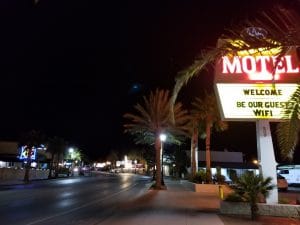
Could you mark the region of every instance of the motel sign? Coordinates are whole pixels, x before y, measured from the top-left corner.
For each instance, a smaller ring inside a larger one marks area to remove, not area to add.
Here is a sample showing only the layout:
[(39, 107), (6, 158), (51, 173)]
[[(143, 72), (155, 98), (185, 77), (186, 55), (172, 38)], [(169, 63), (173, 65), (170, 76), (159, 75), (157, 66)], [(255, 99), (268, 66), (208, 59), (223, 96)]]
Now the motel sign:
[(256, 55), (244, 55), (246, 53), (233, 55), (229, 54), (222, 57), (217, 60), (215, 70), (215, 88), (222, 113), (221, 114), (223, 119), (228, 121), (233, 120), (252, 121), (258, 119), (265, 119), (275, 121), (279, 121), (283, 118), (283, 114), (285, 110), (294, 106), (287, 102), (291, 96), (295, 91), (300, 80), (300, 75), (299, 60), (297, 56), (295, 47), (290, 47), (288, 53), (283, 56), (270, 55), (269, 51), (261, 51)]

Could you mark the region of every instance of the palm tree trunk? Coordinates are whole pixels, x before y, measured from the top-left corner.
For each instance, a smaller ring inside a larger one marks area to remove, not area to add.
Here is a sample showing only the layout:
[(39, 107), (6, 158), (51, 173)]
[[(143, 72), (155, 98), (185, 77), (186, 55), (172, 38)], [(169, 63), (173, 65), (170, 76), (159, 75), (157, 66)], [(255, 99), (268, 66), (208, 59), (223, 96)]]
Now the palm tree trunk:
[(255, 200), (250, 202), (251, 214), (251, 219), (254, 220), (258, 217), (257, 216), (258, 207)]
[(158, 189), (161, 189), (161, 142), (159, 138), (159, 134), (156, 138), (155, 143), (155, 151), (156, 155), (155, 153), (156, 161), (156, 183), (155, 187)]
[(51, 158), (49, 172), (48, 179), (52, 178), (52, 174), (54, 161), (54, 153), (51, 153)]
[(198, 144), (198, 128), (195, 127), (193, 130), (193, 132), (191, 140), (191, 175), (193, 176), (195, 175), (197, 170), (196, 165), (196, 151)]
[(206, 148), (206, 166), (207, 182), (210, 183), (212, 182), (211, 171), (211, 158), (210, 147), (211, 131), (211, 121), (209, 117), (206, 122), (206, 138), (205, 142)]
[(31, 165), (31, 161), (32, 147), (30, 146), (29, 145), (28, 150), (27, 162), (25, 166), (25, 170), (24, 179), (23, 178), (24, 182), (29, 182), (29, 177)]

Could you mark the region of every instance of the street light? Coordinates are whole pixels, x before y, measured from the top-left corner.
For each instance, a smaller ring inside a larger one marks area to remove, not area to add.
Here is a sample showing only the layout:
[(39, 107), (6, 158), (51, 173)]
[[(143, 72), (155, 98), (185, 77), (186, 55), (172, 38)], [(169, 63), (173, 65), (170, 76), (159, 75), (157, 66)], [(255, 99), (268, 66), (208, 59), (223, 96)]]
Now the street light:
[(68, 150), (70, 158), (71, 164), (69, 168), (70, 169), (72, 170), (73, 168), (73, 158), (74, 148), (70, 147)]
[(72, 155), (74, 151), (74, 148), (70, 147), (68, 150), (68, 151), (71, 156), (72, 159)]
[(161, 145), (161, 153), (160, 151), (161, 155), (161, 168), (162, 166), (161, 171), (161, 181), (162, 185), (164, 185), (163, 172), (163, 168), (164, 170), (163, 165), (163, 142), (165, 142), (167, 137), (166, 134), (161, 133), (159, 137), (160, 137)]

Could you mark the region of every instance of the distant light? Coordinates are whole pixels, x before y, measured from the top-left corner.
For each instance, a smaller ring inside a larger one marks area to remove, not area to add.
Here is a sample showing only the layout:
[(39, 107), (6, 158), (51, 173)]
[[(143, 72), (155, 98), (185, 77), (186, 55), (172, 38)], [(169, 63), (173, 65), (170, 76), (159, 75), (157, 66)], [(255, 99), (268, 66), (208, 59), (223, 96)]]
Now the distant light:
[(101, 168), (105, 167), (105, 163), (97, 163), (96, 166), (97, 168)]
[(71, 147), (68, 149), (69, 153), (73, 153), (74, 152), (74, 148)]
[(160, 134), (160, 140), (163, 142), (165, 142), (167, 137), (166, 134)]

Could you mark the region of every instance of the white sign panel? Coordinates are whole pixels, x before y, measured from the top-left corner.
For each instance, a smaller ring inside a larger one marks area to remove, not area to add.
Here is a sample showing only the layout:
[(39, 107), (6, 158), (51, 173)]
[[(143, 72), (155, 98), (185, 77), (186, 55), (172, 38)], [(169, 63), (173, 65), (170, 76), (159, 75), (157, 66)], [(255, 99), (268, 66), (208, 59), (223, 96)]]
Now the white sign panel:
[(225, 120), (255, 120), (259, 119), (278, 120), (282, 119), (283, 114), (285, 109), (292, 107), (291, 103), (288, 103), (288, 101), (297, 88), (297, 84), (280, 83), (274, 84), (249, 84), (237, 83), (233, 84), (229, 83), (217, 83), (216, 86), (218, 93), (222, 111), (222, 115)]

